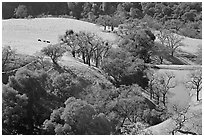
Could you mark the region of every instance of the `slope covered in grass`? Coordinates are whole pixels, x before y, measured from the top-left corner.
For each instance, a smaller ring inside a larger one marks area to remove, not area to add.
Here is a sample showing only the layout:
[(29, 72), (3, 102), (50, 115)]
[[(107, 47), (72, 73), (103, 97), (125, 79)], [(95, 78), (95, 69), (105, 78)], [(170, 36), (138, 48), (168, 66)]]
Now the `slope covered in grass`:
[(44, 40), (48, 40), (52, 43), (54, 44), (58, 42), (58, 39), (59, 35), (63, 35), (67, 29), (72, 29), (77, 32), (81, 31), (85, 31), (92, 32), (96, 34), (105, 40), (113, 42), (116, 38), (115, 34), (110, 33), (106, 33), (101, 31), (100, 27), (94, 24), (78, 20), (73, 19), (57, 18), (36, 18), (34, 19), (15, 19), (3, 20), (2, 23), (2, 45), (9, 45), (15, 48), (19, 52), (26, 54), (32, 54), (46, 46), (47, 46), (48, 43), (43, 42), (39, 42), (38, 39)]
[[(184, 46), (179, 47), (180, 50), (187, 53), (192, 54), (196, 54), (196, 53), (201, 46), (202, 48), (202, 39), (196, 39), (183, 36), (176, 34), (174, 35), (177, 35), (179, 37), (183, 37), (182, 42), (184, 45)], [(154, 33), (156, 36), (159, 32), (160, 31), (154, 31)], [(155, 41), (159, 41), (159, 40), (157, 37)]]
[[(102, 32), (102, 31), (99, 26), (98, 26), (94, 24), (78, 20), (73, 19), (57, 18), (38, 18), (34, 19), (17, 19), (3, 20), (2, 27), (2, 33), (3, 37), (2, 42), (3, 46), (5, 45), (9, 45), (14, 48), (15, 48), (17, 52), (24, 54), (27, 54), (32, 55), (39, 51), (44, 47), (45, 47), (49, 44), (45, 42), (41, 42), (44, 40), (49, 40), (52, 44), (59, 42), (58, 39), (59, 35), (63, 35), (67, 29), (72, 29), (76, 32), (83, 31), (91, 32), (96, 34), (104, 40), (106, 40), (112, 42), (116, 40), (116, 38), (115, 34), (111, 33)], [(78, 74), (83, 76), (90, 77), (90, 79), (95, 80), (98, 78), (99, 81), (103, 81), (109, 82), (102, 75), (95, 68), (95, 70), (80, 62), (75, 59), (70, 55), (67, 55), (62, 58), (61, 62), (62, 64), (67, 66)], [(43, 40), (40, 42), (37, 40), (39, 39)]]

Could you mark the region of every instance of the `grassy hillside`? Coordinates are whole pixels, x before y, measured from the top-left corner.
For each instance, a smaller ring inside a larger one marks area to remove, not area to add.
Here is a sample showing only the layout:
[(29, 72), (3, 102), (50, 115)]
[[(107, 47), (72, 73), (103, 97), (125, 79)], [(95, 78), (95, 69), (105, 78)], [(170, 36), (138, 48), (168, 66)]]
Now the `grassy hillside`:
[[(3, 46), (5, 45), (9, 45), (16, 49), (18, 52), (31, 55), (38, 51), (40, 51), (43, 47), (47, 46), (47, 43), (37, 41), (40, 37), (41, 40), (48, 40), (52, 43), (58, 43), (58, 36), (64, 34), (67, 29), (72, 29), (77, 32), (80, 31), (87, 31), (96, 33), (99, 36), (106, 40), (113, 42), (117, 39), (116, 35), (112, 33), (106, 33), (101, 31), (100, 27), (94, 24), (77, 20), (72, 19), (54, 18), (37, 18), (35, 19), (17, 19), (3, 20), (2, 27), (2, 33), (3, 37), (2, 42)], [(88, 67), (84, 64), (81, 63), (70, 56), (62, 57), (62, 63), (66, 65), (66, 64), (73, 69), (78, 69), (77, 73), (84, 72), (88, 72)], [(181, 48), (182, 50), (192, 54), (196, 52), (198, 46), (202, 44), (202, 40), (185, 37), (183, 42), (186, 46)], [(190, 68), (183, 68), (183, 72), (178, 66), (179, 65), (173, 66), (172, 65), (162, 66), (160, 64), (160, 68), (159, 72), (163, 72), (172, 71), (176, 74), (176, 78), (186, 77), (186, 75), (190, 72), (185, 70)], [(187, 94), (183, 91), (187, 90), (183, 87), (179, 87), (174, 90), (175, 91), (179, 90), (179, 94), (178, 99), (182, 95)], [(90, 72), (94, 70), (89, 68)], [(176, 68), (179, 70), (171, 70)], [(88, 75), (93, 73), (87, 73)], [(85, 69), (83, 68), (87, 68), (87, 70)], [(97, 73), (94, 74), (98, 75)]]
[(77, 20), (72, 19), (58, 18), (38, 18), (34, 19), (15, 19), (3, 20), (2, 23), (2, 45), (9, 45), (15, 48), (19, 52), (28, 54), (32, 54), (46, 46), (47, 46), (47, 43), (41, 42), (38, 41), (38, 39), (44, 40), (48, 40), (52, 43), (54, 44), (58, 42), (58, 39), (59, 35), (63, 35), (67, 29), (72, 29), (77, 32), (82, 31), (86, 31), (95, 33), (99, 36), (103, 38), (105, 40), (113, 42), (116, 38), (115, 34), (110, 33), (106, 33), (101, 31), (100, 27), (94, 24)]
[[(95, 33), (103, 39), (114, 43), (117, 38), (116, 34), (103, 32), (102, 31), (99, 26), (94, 24), (77, 20), (72, 19), (54, 18), (42, 18), (38, 19), (18, 19), (2, 20), (2, 46), (8, 45), (16, 49), (20, 53), (32, 55), (39, 51), (44, 47), (49, 44), (44, 42), (39, 42), (38, 39), (44, 40), (48, 40), (54, 44), (58, 42), (58, 36), (64, 34), (67, 29), (72, 29), (77, 32), (80, 31), (87, 31)], [(189, 98), (189, 93), (190, 91), (186, 88), (184, 84), (190, 72), (194, 69), (200, 68), (200, 66), (184, 66), (186, 67), (175, 65), (176, 66), (170, 65), (158, 65), (159, 69), (156, 73), (161, 73), (170, 72), (174, 73), (176, 77), (177, 86), (170, 91), (175, 95), (170, 97), (170, 102), (176, 102), (181, 105), (185, 106), (185, 105), (190, 103), (195, 102), (195, 96)], [(75, 73), (78, 77), (82, 77), (86, 79), (92, 83), (102, 83), (107, 85), (111, 84), (104, 73), (101, 70), (94, 67), (90, 67), (87, 65), (82, 63), (78, 60), (74, 58), (68, 53), (61, 59), (60, 64), (67, 67)], [(198, 47), (202, 45), (202, 40), (197, 39), (193, 39), (185, 37), (183, 43), (187, 46), (181, 47), (181, 50), (190, 54), (196, 54)], [(150, 128), (156, 134), (166, 134), (165, 129), (172, 121), (170, 119), (160, 124)], [(195, 109), (201, 110), (202, 106), (199, 104), (191, 108), (192, 112)]]
[[(181, 47), (178, 48), (182, 51), (190, 54), (195, 54), (199, 48), (200, 47), (202, 46), (202, 39), (194, 39), (192, 38), (181, 36), (183, 37), (185, 38), (182, 40), (182, 43), (185, 45)], [(154, 34), (156, 35), (160, 32), (157, 31), (155, 31)], [(182, 37), (179, 35), (175, 34), (179, 37)], [(158, 41), (158, 37), (157, 39), (154, 41)]]
[[(72, 19), (54, 18), (39, 18), (41, 19), (35, 18), (37, 19), (17, 19), (3, 20), (2, 26), (3, 32), (3, 38), (2, 42), (3, 46), (9, 45), (13, 48), (15, 48), (17, 53), (32, 55), (38, 53), (42, 48), (47, 46), (50, 43), (43, 42), (39, 42), (38, 39), (44, 40), (48, 40), (54, 44), (58, 42), (58, 36), (64, 34), (67, 29), (72, 29), (77, 32), (81, 31), (85, 31), (92, 32), (96, 34), (105, 40), (112, 42), (116, 40), (116, 36), (111, 33), (106, 33), (101, 31), (100, 27), (94, 24), (77, 20)], [(74, 73), (79, 77), (86, 79), (92, 83), (96, 82), (101, 83), (107, 84), (107, 85), (111, 84), (103, 72), (98, 69), (94, 67), (90, 67), (82, 63), (78, 59), (74, 58), (68, 53), (60, 60), (61, 65), (68, 67)]]

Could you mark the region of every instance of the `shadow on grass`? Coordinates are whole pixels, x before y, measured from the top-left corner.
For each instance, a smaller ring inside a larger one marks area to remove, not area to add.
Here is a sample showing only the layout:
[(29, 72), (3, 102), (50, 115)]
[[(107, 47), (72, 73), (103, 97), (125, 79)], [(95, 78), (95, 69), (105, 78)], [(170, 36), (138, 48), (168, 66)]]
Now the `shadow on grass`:
[(187, 64), (183, 62), (183, 61), (176, 57), (174, 56), (169, 55), (165, 56), (165, 59), (175, 65), (187, 65)]

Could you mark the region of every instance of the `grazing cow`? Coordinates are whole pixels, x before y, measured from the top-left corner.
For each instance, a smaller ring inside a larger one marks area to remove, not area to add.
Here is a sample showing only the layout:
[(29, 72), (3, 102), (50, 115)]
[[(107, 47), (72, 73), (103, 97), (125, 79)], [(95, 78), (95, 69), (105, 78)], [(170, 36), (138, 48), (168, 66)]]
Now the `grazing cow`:
[(41, 39), (38, 39), (38, 41), (41, 41)]
[(43, 42), (46, 42), (46, 40), (43, 40)]
[(50, 41), (47, 41), (47, 43), (50, 43)]

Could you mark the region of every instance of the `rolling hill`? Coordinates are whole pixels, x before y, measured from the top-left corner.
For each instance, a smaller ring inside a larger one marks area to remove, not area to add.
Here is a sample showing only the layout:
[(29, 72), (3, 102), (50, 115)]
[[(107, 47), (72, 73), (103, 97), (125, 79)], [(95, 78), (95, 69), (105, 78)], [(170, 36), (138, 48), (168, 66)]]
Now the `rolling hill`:
[(100, 27), (94, 24), (78, 20), (73, 19), (57, 18), (36, 18), (34, 19), (15, 19), (3, 20), (2, 23), (2, 45), (9, 45), (18, 50), (16, 51), (24, 54), (25, 53), (31, 55), (35, 53), (37, 51), (39, 51), (50, 43), (39, 42), (38, 39), (41, 39), (42, 41), (46, 40), (50, 41), (51, 44), (55, 44), (58, 43), (58, 38), (59, 36), (64, 34), (66, 30), (71, 29), (72, 29), (77, 32), (81, 31), (85, 31), (92, 32), (103, 38), (105, 40), (110, 41), (112, 42), (116, 40), (116, 36), (114, 34), (110, 33), (106, 33), (101, 31)]
[[(115, 34), (111, 33), (102, 32), (99, 26), (94, 24), (77, 20), (72, 19), (56, 18), (38, 18), (34, 19), (11, 19), (2, 21), (2, 46), (8, 45), (16, 49), (18, 53), (32, 55), (39, 51), (50, 43), (42, 42), (44, 40), (49, 41), (53, 44), (58, 43), (58, 36), (64, 34), (67, 29), (72, 29), (77, 32), (80, 31), (86, 31), (95, 33), (99, 36), (105, 40), (113, 42), (118, 38)], [(169, 66), (161, 66), (157, 73), (172, 72), (176, 75), (176, 79), (178, 83), (177, 87), (170, 91), (175, 94), (171, 99), (173, 103), (177, 101), (184, 105), (190, 102), (194, 102), (189, 97), (188, 90), (184, 87), (183, 82), (187, 79), (183, 79), (190, 73), (189, 67), (180, 67), (184, 69), (174, 69), (179, 67), (179, 66), (167, 65)], [(69, 67), (76, 73), (80, 75), (88, 78), (93, 81), (96, 81), (104, 83), (110, 83), (101, 71), (93, 67), (89, 67), (89, 66), (82, 63), (69, 55), (67, 55), (62, 58), (61, 63)], [(202, 40), (198, 39), (194, 39), (185, 37), (183, 42), (186, 46), (181, 48), (181, 50), (188, 53), (193, 54), (197, 51), (198, 47), (202, 45)], [(169, 125), (169, 121), (172, 120), (168, 120), (160, 124), (150, 128), (151, 130), (155, 131), (155, 134), (167, 134), (163, 133), (165, 126)], [(198, 106), (198, 108), (200, 111), (202, 106)], [(39, 39), (43, 40), (40, 43), (38, 40)]]

